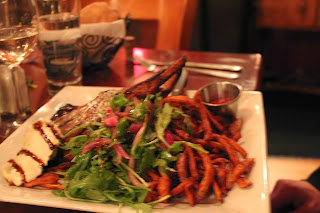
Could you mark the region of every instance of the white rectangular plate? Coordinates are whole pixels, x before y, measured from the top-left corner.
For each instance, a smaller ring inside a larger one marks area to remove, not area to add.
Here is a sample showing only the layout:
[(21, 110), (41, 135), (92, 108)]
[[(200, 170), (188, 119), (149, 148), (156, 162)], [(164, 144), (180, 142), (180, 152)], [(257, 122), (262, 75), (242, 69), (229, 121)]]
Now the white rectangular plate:
[[(266, 147), (266, 132), (264, 111), (262, 94), (259, 92), (244, 92), (239, 100), (238, 117), (243, 118), (243, 127), (241, 132), (242, 136), (240, 142), (247, 151), (249, 157), (255, 158), (255, 163), (249, 178), (254, 184), (247, 189), (240, 189), (237, 185), (229, 192), (223, 204), (207, 202), (191, 207), (186, 203), (167, 204), (169, 205), (162, 204), (155, 207), (153, 212), (159, 212), (173, 213), (182, 212), (186, 213), (196, 212), (207, 213), (216, 212), (233, 213), (237, 212), (249, 213), (251, 212), (270, 213), (268, 186), (266, 156), (267, 152)], [(85, 104), (94, 98), (101, 91), (112, 88), (100, 87), (66, 87), (54, 97), (34, 114), (18, 129), (0, 145), (0, 168), (7, 161), (16, 155), (22, 146), (22, 143), (26, 127), (40, 119), (49, 119), (59, 108), (68, 103), (75, 105), (80, 105)], [(50, 190), (42, 190), (11, 186), (10, 187), (0, 174), (0, 201), (19, 203), (43, 206), (97, 212), (118, 212), (118, 206), (113, 204), (101, 204), (73, 201), (53, 195)], [(136, 212), (129, 207), (122, 207), (121, 213)]]

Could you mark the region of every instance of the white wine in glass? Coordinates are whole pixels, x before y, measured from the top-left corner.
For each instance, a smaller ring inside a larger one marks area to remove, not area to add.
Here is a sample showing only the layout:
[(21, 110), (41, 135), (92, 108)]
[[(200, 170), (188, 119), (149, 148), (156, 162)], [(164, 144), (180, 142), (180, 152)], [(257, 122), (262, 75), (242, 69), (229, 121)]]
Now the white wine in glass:
[(34, 49), (37, 45), (38, 25), (38, 17), (34, 0), (1, 0), (0, 3), (0, 141), (9, 135), (22, 123), (27, 119), (30, 114), (30, 104), (29, 93), (27, 85), (27, 81), (24, 70), (19, 65)]

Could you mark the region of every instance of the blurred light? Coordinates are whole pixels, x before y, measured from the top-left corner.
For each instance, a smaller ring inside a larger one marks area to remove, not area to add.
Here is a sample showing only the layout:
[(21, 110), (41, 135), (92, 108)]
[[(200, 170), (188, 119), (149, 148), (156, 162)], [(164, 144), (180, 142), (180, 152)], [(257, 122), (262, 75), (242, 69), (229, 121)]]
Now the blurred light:
[(133, 48), (133, 56), (137, 58), (144, 58), (145, 57), (145, 53), (143, 49), (139, 48)]

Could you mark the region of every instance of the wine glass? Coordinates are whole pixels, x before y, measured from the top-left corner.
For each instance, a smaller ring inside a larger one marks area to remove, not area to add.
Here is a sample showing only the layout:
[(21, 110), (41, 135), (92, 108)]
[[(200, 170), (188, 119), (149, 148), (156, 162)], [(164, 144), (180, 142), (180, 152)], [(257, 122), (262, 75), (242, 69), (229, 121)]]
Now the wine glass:
[(0, 3), (0, 116), (0, 139), (5, 138), (10, 134), (27, 119), (30, 114), (30, 102), (29, 95), (25, 73), (23, 69), (18, 65), (35, 49), (37, 43), (38, 27), (38, 22), (37, 9), (33, 0), (1, 0)]

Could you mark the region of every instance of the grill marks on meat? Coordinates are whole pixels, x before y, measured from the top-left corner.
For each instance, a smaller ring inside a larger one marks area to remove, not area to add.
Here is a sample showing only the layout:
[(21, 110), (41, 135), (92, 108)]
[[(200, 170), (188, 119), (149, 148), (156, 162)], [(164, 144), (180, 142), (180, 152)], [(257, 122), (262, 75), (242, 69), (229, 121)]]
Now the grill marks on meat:
[(98, 115), (100, 111), (103, 112), (107, 108), (109, 100), (119, 91), (115, 90), (109, 90), (100, 93), (96, 98), (85, 105), (81, 106), (76, 106), (72, 109), (70, 105), (66, 108), (67, 112), (63, 111), (65, 109), (61, 108), (52, 118), (53, 122), (58, 126), (63, 135), (74, 128), (82, 124), (92, 122), (97, 122), (101, 120)]
[(63, 135), (74, 128), (82, 124), (92, 122), (100, 122), (99, 112), (105, 112), (108, 105), (109, 100), (116, 94), (124, 94), (131, 101), (133, 97), (144, 98), (149, 94), (155, 94), (158, 92), (163, 92), (163, 96), (168, 95), (173, 88), (181, 73), (182, 68), (187, 60), (186, 57), (183, 56), (178, 59), (165, 70), (156, 74), (150, 78), (144, 81), (125, 89), (121, 91), (114, 90), (110, 90), (102, 92), (92, 101), (85, 105), (81, 106), (76, 106), (68, 105), (61, 109), (52, 117), (52, 121), (58, 126)]

